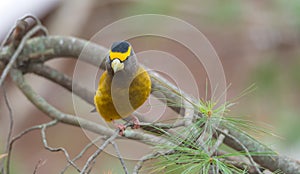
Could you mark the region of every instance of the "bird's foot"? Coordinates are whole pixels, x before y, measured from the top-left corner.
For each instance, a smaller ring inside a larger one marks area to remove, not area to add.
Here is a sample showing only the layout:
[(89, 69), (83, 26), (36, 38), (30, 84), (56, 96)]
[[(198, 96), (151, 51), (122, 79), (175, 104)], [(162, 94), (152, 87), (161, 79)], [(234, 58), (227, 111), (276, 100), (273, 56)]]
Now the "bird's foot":
[[(122, 136), (123, 136), (126, 129), (128, 125), (128, 124), (127, 122), (127, 126), (123, 124), (121, 124), (115, 123), (113, 120), (113, 123), (116, 127), (117, 128), (119, 129), (119, 135)], [(131, 127), (133, 129), (139, 129), (140, 127), (140, 122), (138, 118), (134, 116), (133, 115), (132, 123), (133, 123)]]
[(122, 136), (123, 136), (126, 128), (127, 127), (123, 124), (114, 124), (117, 128), (118, 130), (119, 128), (119, 135)]
[(119, 135), (122, 136), (124, 135), (124, 130), (125, 132), (126, 126), (123, 124), (118, 124), (117, 127), (119, 130)]
[(133, 123), (133, 124), (132, 128), (135, 129), (139, 129), (140, 127), (140, 123), (139, 119), (135, 116), (133, 116), (133, 121), (132, 119)]

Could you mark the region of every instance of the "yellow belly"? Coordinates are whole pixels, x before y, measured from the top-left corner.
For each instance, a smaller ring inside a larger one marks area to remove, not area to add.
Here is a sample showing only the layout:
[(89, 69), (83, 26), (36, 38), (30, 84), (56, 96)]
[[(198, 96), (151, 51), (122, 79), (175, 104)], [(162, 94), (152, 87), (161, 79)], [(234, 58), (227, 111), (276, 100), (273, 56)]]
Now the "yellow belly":
[(102, 75), (100, 79), (96, 93), (94, 97), (94, 102), (97, 110), (105, 120), (109, 122), (114, 120), (123, 118), (127, 117), (145, 102), (150, 94), (151, 90), (151, 81), (148, 73), (141, 67), (140, 67), (138, 71), (138, 75), (134, 78), (128, 89), (115, 89), (111, 90), (112, 79), (108, 76), (106, 70)]

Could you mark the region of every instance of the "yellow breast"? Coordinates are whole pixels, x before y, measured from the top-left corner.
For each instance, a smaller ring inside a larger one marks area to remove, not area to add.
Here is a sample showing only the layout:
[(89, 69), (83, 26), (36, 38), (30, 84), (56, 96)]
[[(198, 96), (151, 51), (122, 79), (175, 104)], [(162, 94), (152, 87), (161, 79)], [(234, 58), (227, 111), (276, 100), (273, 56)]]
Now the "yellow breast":
[(112, 90), (111, 85), (112, 87), (112, 77), (108, 76), (106, 70), (102, 75), (99, 81), (98, 87), (96, 93), (94, 97), (94, 102), (97, 110), (105, 120), (109, 122), (114, 120), (123, 118), (127, 117), (145, 102), (150, 94), (151, 90), (151, 81), (149, 75), (141, 66), (138, 70), (137, 75), (132, 81), (129, 86), (129, 88), (122, 88), (118, 89), (118, 88)]

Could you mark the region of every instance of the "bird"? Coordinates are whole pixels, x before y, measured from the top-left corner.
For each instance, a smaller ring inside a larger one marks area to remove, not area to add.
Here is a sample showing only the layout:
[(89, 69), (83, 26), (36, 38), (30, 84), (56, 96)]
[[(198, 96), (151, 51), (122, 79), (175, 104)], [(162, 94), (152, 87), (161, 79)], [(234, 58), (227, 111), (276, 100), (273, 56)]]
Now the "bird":
[[(131, 116), (133, 117), (133, 128), (139, 128), (139, 121), (137, 117), (130, 115), (146, 101), (149, 96), (151, 92), (151, 80), (149, 74), (145, 69), (145, 68), (138, 63), (137, 57), (130, 43), (126, 41), (119, 41), (112, 44), (108, 54), (105, 59), (105, 65), (106, 69), (101, 76), (98, 85), (97, 89), (94, 96), (94, 102), (96, 110), (104, 119), (107, 122), (113, 122), (115, 125), (115, 120), (121, 119), (125, 119)], [(122, 136), (126, 128), (123, 124), (119, 124), (115, 126), (117, 126), (120, 130), (119, 134)]]

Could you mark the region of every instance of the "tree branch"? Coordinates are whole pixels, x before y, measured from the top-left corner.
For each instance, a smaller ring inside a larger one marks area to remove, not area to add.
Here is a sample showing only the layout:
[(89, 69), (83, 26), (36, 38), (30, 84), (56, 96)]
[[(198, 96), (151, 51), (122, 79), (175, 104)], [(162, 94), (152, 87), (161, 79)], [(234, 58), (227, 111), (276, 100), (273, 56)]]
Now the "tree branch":
[(117, 143), (114, 142), (116, 141), (110, 141), (113, 146), (120, 161), (122, 165), (123, 169), (125, 172), (125, 174), (128, 174), (129, 173), (127, 167), (126, 167), (124, 159), (122, 157), (119, 149)]
[(120, 130), (118, 129), (116, 129), (113, 135), (108, 138), (97, 150), (95, 153), (90, 156), (80, 173), (81, 174), (86, 174), (86, 172), (89, 168), (90, 166), (96, 158), (104, 149), (109, 143), (115, 139), (116, 139), (119, 134)]
[[(103, 138), (105, 137), (102, 136), (100, 136), (98, 137), (86, 145), (77, 156), (72, 159), (73, 163), (74, 162), (83, 156), (84, 153), (92, 146), (98, 141)], [(61, 174), (65, 173), (65, 172), (68, 168), (70, 165), (70, 164), (69, 162), (61, 172)]]
[(50, 121), (50, 122), (39, 125), (36, 125), (26, 129), (17, 135), (18, 136), (13, 137), (11, 141), (10, 141), (8, 153), (7, 158), (6, 168), (6, 172), (9, 174), (10, 172), (10, 162), (12, 150), (13, 144), (22, 137), (26, 134), (34, 130), (41, 129), (42, 129), (43, 125), (46, 124), (50, 124), (51, 122), (51, 125), (53, 121)]
[[(26, 58), (30, 60), (30, 63), (39, 63), (58, 57), (70, 57), (77, 58), (84, 49), (85, 53), (81, 60), (96, 66), (100, 58), (104, 58), (107, 51), (107, 49), (87, 41), (70, 37), (52, 36), (48, 37), (39, 37), (28, 40), (25, 44), (22, 52), (18, 59)], [(191, 103), (196, 103), (197, 100), (184, 93), (177, 88), (158, 74), (154, 72), (150, 72), (153, 90), (159, 90), (167, 98), (167, 102), (170, 102), (172, 109), (179, 113), (185, 107), (181, 107), (183, 99)], [(262, 166), (271, 170), (274, 171), (278, 169), (285, 173), (295, 173), (295, 171), (300, 171), (300, 165), (298, 161), (279, 155), (271, 155), (267, 156), (253, 156), (253, 159)], [(227, 129), (231, 135), (238, 139), (250, 152), (262, 153), (269, 152), (275, 153), (274, 151), (252, 138), (244, 132), (238, 131), (233, 127), (228, 125), (224, 120), (221, 124), (221, 129), (223, 130)], [(62, 122), (79, 126), (79, 122), (80, 118), (75, 118), (71, 115), (59, 113), (56, 109), (52, 107), (45, 109), (38, 103), (33, 102), (37, 107), (46, 113), (51, 117), (56, 117)], [(80, 124), (86, 129), (96, 131), (99, 133), (112, 134), (112, 130), (108, 130), (93, 123), (85, 122), (85, 124)], [(0, 61), (7, 62), (13, 54), (13, 50), (9, 47), (5, 47), (0, 49)], [(224, 139), (224, 143), (233, 148), (239, 151), (243, 150), (242, 146), (227, 135)], [(142, 142), (145, 137), (143, 135), (134, 133), (136, 139), (137, 134)], [(38, 57), (40, 59), (30, 59)], [(99, 66), (103, 68), (103, 65)], [(18, 85), (22, 87), (22, 84)], [(12, 77), (16, 79), (13, 75)]]
[(27, 69), (26, 72), (32, 72), (38, 75), (48, 79), (54, 82), (55, 83), (60, 85), (71, 92), (72, 92), (81, 98), (85, 101), (92, 105), (94, 105), (93, 100), (94, 93), (84, 88), (75, 82), (72, 81), (72, 78), (56, 70), (55, 69), (41, 63), (32, 63), (30, 64), (29, 64)]
[[(9, 101), (7, 95), (5, 85), (5, 84), (4, 82), (2, 87), (3, 93), (3, 95), (6, 107), (7, 107), (9, 114), (9, 128), (6, 142), (6, 146), (5, 153), (8, 153), (9, 149), (12, 136), (13, 127), (14, 123), (13, 116), (13, 112)], [(1, 159), (0, 157), (0, 171), (1, 169), (0, 173), (3, 173), (4, 171), (4, 165), (5, 159)]]
[(41, 133), (44, 147), (48, 150), (52, 152), (57, 152), (62, 151), (67, 159), (68, 163), (72, 165), (79, 173), (80, 171), (80, 170), (75, 163), (71, 160), (69, 155), (67, 151), (66, 152), (65, 148), (60, 147), (56, 148), (50, 147), (48, 144), (46, 136), (46, 132), (45, 132), (47, 127), (51, 126), (55, 126), (53, 125), (57, 124), (57, 120), (54, 120), (46, 124), (43, 124), (41, 129)]
[(29, 38), (33, 36), (36, 32), (40, 30), (46, 31), (48, 30), (44, 27), (40, 25), (37, 25), (24, 36), (21, 41), (17, 48), (14, 52), (5, 68), (2, 73), (0, 79), (0, 86), (2, 86), (3, 82), (4, 81), (6, 77), (13, 65), (16, 61), (19, 55), (23, 49), (26, 42)]

